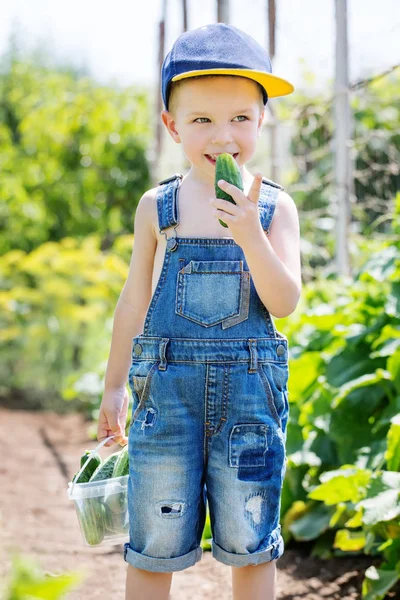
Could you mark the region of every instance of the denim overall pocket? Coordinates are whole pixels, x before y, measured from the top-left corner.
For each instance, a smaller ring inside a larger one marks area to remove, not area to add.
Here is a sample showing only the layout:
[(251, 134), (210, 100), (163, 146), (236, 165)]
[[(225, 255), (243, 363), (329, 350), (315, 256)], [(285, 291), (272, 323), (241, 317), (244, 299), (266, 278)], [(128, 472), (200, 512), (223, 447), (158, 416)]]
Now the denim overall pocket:
[(229, 466), (234, 467), (246, 468), (264, 467), (271, 461), (267, 454), (269, 448), (268, 437), (268, 425), (259, 423), (241, 423), (233, 427), (229, 439)]
[(247, 319), (249, 314), (250, 292), (250, 272), (243, 270), (243, 260), (217, 261), (198, 261), (192, 260), (178, 272), (176, 291), (175, 313), (205, 327), (210, 327), (221, 323), (223, 330)]
[(144, 407), (149, 396), (151, 380), (155, 369), (158, 367), (158, 363), (150, 362), (144, 362), (139, 365), (136, 363), (132, 363), (129, 373), (129, 385), (132, 395), (132, 414), (130, 424), (131, 427), (140, 412)]
[(267, 405), (278, 426), (282, 429), (282, 422), (287, 420), (289, 409), (287, 386), (288, 376), (288, 363), (269, 363), (259, 363), (258, 370), (260, 376), (263, 384), (267, 400)]

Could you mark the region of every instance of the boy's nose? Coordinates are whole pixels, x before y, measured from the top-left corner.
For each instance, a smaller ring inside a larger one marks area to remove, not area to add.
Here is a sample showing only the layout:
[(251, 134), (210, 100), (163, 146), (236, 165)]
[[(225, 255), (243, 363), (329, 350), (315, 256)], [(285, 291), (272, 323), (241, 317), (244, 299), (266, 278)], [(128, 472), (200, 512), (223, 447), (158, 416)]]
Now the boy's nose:
[(212, 137), (212, 143), (217, 144), (225, 144), (232, 141), (232, 133), (229, 127), (221, 127), (217, 129), (215, 129), (214, 134)]

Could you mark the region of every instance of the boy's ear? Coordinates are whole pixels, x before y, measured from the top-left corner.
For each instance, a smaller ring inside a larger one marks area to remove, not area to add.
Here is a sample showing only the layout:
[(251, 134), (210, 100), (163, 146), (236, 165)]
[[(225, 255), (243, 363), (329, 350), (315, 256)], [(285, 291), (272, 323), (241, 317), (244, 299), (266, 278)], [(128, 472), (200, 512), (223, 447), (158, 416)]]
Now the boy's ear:
[(176, 123), (174, 119), (174, 116), (168, 111), (164, 110), (161, 114), (161, 118), (169, 133), (175, 142), (179, 144), (181, 142), (179, 134), (176, 128)]

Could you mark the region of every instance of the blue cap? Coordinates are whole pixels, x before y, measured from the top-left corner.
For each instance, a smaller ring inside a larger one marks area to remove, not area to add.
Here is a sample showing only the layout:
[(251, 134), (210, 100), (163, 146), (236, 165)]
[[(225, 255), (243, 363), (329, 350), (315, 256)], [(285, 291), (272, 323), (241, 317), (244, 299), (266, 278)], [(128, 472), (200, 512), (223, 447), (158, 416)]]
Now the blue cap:
[(250, 36), (243, 31), (233, 26), (222, 23), (218, 23), (201, 27), (184, 33), (179, 36), (164, 60), (162, 68), (162, 97), (167, 111), (171, 82), (195, 76), (208, 75), (235, 75), (249, 78), (259, 83), (264, 91), (264, 103), (271, 97), (283, 96), (294, 92), (294, 87), (289, 82), (272, 74), (271, 62), (267, 51)]

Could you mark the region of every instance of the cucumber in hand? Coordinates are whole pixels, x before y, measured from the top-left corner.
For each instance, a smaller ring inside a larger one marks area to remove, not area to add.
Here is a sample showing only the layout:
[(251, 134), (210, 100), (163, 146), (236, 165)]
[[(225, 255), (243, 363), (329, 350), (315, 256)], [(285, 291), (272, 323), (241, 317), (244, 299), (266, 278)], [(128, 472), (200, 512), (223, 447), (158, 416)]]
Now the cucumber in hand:
[[(243, 191), (243, 183), (239, 167), (231, 154), (227, 153), (224, 153), (217, 156), (215, 176), (215, 189), (216, 197), (222, 199), (229, 201), (236, 205), (236, 203), (233, 198), (218, 186), (218, 181), (222, 179), (234, 185)], [(229, 227), (220, 219), (219, 220), (220, 224), (225, 227)]]

